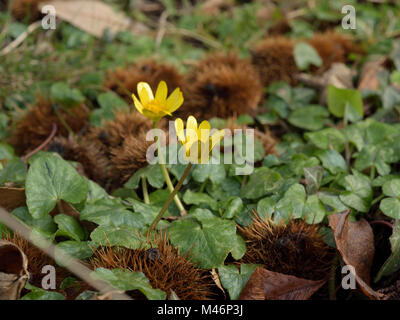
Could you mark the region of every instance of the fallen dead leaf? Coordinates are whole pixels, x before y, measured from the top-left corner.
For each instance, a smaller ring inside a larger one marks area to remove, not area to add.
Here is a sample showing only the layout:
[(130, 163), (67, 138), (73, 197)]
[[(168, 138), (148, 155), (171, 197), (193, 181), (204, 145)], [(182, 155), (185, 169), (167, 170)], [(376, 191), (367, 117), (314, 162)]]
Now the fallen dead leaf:
[(374, 245), (374, 237), (372, 229), (369, 224), (364, 218), (356, 222), (349, 221), (349, 212), (343, 213), (331, 214), (329, 217), (329, 226), (332, 228), (337, 248), (346, 264), (354, 267), (356, 274), (356, 280), (363, 292), (372, 299), (380, 299), (382, 295), (376, 292), (369, 286), (370, 282), (370, 272), (373, 260), (375, 250)]
[(148, 28), (144, 24), (130, 20), (127, 16), (120, 12), (116, 12), (107, 4), (103, 2), (95, 0), (88, 0), (84, 1), (76, 0), (72, 0), (68, 1), (50, 1), (44, 2), (39, 5), (40, 9), (46, 5), (51, 5), (55, 8), (57, 18), (59, 18), (70, 23), (76, 27), (98, 38), (102, 37), (105, 31), (108, 30), (114, 33), (121, 31), (130, 31), (136, 34), (142, 34), (148, 32)]
[(304, 279), (289, 275), (270, 271), (264, 268), (257, 268), (253, 273), (242, 292), (238, 300), (307, 300), (327, 281), (325, 280), (316, 281)]
[(312, 76), (305, 73), (301, 73), (296, 75), (296, 79), (303, 83), (320, 90), (320, 104), (326, 104), (327, 90), (328, 86), (332, 85), (338, 88), (347, 89), (353, 88), (353, 79), (354, 71), (349, 68), (343, 63), (333, 63), (329, 70), (320, 76)]
[(25, 206), (26, 203), (25, 190), (24, 188), (2, 187), (0, 187), (0, 206), (5, 208), (6, 210), (11, 211), (18, 207)]
[(217, 286), (223, 293), (226, 298), (225, 291), (220, 280), (220, 278), (217, 272), (216, 271), (214, 267), (211, 271), (212, 278), (214, 282)]
[(206, 0), (202, 5), (202, 12), (203, 14), (212, 15), (218, 15), (223, 7), (232, 7), (234, 3), (230, 0)]
[(358, 89), (361, 90), (367, 89), (372, 90), (378, 90), (379, 86), (378, 73), (383, 70), (384, 70), (384, 67), (383, 67), (387, 60), (387, 57), (384, 57), (377, 60), (370, 61), (365, 63), (362, 68), (360, 75), (360, 81), (359, 79)]
[(20, 294), (26, 283), (29, 277), (28, 269), (28, 260), (22, 250), (12, 243), (4, 240), (0, 240), (0, 300), (16, 300), (20, 298)]

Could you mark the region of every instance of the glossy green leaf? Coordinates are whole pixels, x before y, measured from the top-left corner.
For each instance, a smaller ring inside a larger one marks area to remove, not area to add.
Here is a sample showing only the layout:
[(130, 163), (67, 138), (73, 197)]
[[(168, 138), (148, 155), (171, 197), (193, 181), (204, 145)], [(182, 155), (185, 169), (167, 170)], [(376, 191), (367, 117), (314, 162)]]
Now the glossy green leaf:
[(88, 191), (88, 185), (85, 179), (67, 162), (56, 155), (47, 155), (36, 158), (29, 169), (26, 180), (26, 189), (27, 205), (31, 213), (34, 218), (39, 218), (45, 215), (51, 211), (59, 200), (63, 200), (70, 203), (78, 203), (86, 199)]

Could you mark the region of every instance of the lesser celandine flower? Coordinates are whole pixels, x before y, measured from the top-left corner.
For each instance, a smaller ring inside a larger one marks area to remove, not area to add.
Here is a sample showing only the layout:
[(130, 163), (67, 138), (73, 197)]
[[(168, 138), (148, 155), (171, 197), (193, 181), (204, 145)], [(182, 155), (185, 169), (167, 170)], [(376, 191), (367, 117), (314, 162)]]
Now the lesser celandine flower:
[(189, 116), (187, 120), (186, 129), (186, 134), (185, 136), (183, 120), (179, 118), (175, 120), (175, 127), (179, 141), (183, 146), (187, 157), (191, 163), (207, 163), (209, 159), (209, 155), (212, 150), (221, 140), (224, 136), (225, 132), (224, 130), (220, 130), (211, 135), (211, 127), (208, 121), (202, 121), (198, 127), (197, 120), (193, 116)]
[(145, 82), (139, 82), (137, 86), (137, 91), (139, 99), (133, 93), (132, 96), (136, 109), (142, 114), (156, 122), (166, 115), (170, 115), (182, 105), (184, 99), (182, 93), (179, 88), (176, 88), (169, 97), (167, 97), (168, 93), (167, 85), (165, 81), (160, 81), (157, 88), (156, 92), (154, 96), (151, 88), (149, 84)]

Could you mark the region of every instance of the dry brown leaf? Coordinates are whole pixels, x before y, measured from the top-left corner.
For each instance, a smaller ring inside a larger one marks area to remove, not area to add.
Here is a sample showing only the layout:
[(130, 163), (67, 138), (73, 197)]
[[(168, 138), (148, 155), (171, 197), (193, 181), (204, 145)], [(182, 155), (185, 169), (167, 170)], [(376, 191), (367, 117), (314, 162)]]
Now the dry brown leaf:
[(229, 0), (206, 0), (202, 5), (202, 12), (203, 14), (212, 15), (218, 15), (223, 7), (229, 7), (233, 6), (233, 1)]
[(323, 75), (319, 76), (312, 76), (305, 73), (301, 73), (296, 75), (296, 79), (303, 83), (320, 90), (320, 104), (326, 104), (328, 86), (332, 85), (338, 88), (347, 89), (353, 89), (353, 78), (354, 72), (343, 63), (333, 63), (329, 70), (326, 71)]
[(20, 294), (26, 283), (29, 277), (29, 274), (27, 269), (28, 265), (28, 261), (24, 253), (14, 244), (8, 241), (0, 240), (0, 300), (16, 300), (20, 298)]
[(0, 206), (5, 208), (6, 210), (11, 211), (18, 207), (25, 206), (26, 203), (25, 190), (24, 188), (1, 187), (0, 187)]
[(211, 271), (212, 278), (214, 282), (217, 286), (223, 293), (226, 298), (225, 291), (220, 280), (220, 278), (214, 267)]
[(148, 28), (142, 23), (131, 21), (127, 16), (122, 13), (114, 11), (108, 4), (95, 0), (85, 0), (87, 1), (73, 0), (67, 1), (50, 1), (39, 4), (40, 9), (46, 5), (51, 5), (55, 8), (57, 17), (70, 23), (76, 27), (94, 36), (99, 38), (103, 36), (105, 30), (107, 29), (113, 33), (121, 31), (130, 31), (137, 34), (142, 34), (148, 31)]
[(289, 275), (270, 271), (264, 268), (257, 268), (253, 273), (242, 292), (238, 300), (307, 300), (327, 281), (325, 280), (316, 281), (304, 279)]
[(358, 86), (358, 90), (362, 90), (366, 89), (373, 90), (378, 90), (379, 86), (378, 73), (384, 69), (383, 65), (386, 63), (387, 57), (383, 57), (382, 59), (370, 61), (365, 63), (361, 71), (360, 78)]
[(374, 245), (374, 237), (372, 229), (367, 221), (364, 219), (354, 222), (348, 220), (349, 216), (349, 212), (343, 213), (331, 214), (329, 217), (329, 226), (332, 228), (337, 248), (346, 264), (354, 267), (356, 274), (356, 280), (363, 292), (372, 299), (380, 299), (381, 295), (373, 290), (369, 285), (370, 281), (370, 271), (373, 260), (375, 250)]

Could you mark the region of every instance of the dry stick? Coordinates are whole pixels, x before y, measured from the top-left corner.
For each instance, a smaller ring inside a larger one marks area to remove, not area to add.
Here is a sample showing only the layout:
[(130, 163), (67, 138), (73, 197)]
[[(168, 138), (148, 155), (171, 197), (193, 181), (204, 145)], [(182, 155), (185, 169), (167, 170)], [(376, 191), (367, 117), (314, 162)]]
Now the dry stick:
[(53, 138), (55, 135), (57, 131), (57, 125), (54, 123), (52, 123), (52, 130), (50, 134), (43, 143), (42, 143), (36, 148), (32, 151), (23, 157), (22, 156), (22, 161), (25, 162), (32, 156), (36, 153), (43, 149)]
[(30, 34), (35, 31), (35, 30), (41, 26), (41, 21), (37, 21), (28, 26), (27, 30), (25, 31), (20, 35), (13, 41), (9, 44), (2, 50), (0, 52), (0, 56), (6, 55), (19, 46), (28, 36)]
[[(132, 300), (130, 297), (123, 293), (118, 291), (112, 286), (105, 282), (93, 279), (90, 275), (93, 271), (88, 268), (76, 259), (71, 256), (63, 250), (59, 248), (56, 250), (62, 254), (57, 255), (57, 261), (70, 271), (101, 293), (108, 293), (112, 294), (113, 298), (120, 300)], [(36, 246), (30, 238), (30, 230), (24, 225), (14, 218), (4, 209), (0, 206), (0, 222), (5, 225), (14, 232), (18, 233), (23, 238)], [(39, 248), (54, 260), (56, 260), (55, 253), (56, 246), (39, 234), (35, 234), (35, 238), (42, 244)]]
[(168, 12), (165, 10), (161, 15), (159, 21), (159, 29), (156, 36), (155, 45), (155, 51), (157, 52), (159, 50), (161, 43), (166, 31), (166, 24), (168, 16)]
[(148, 230), (148, 235), (155, 228), (160, 220), (172, 201), (175, 196), (180, 189), (184, 181), (189, 173), (193, 163), (189, 163), (184, 172), (178, 183), (175, 187), (174, 189), (165, 203), (163, 207), (151, 225)]

